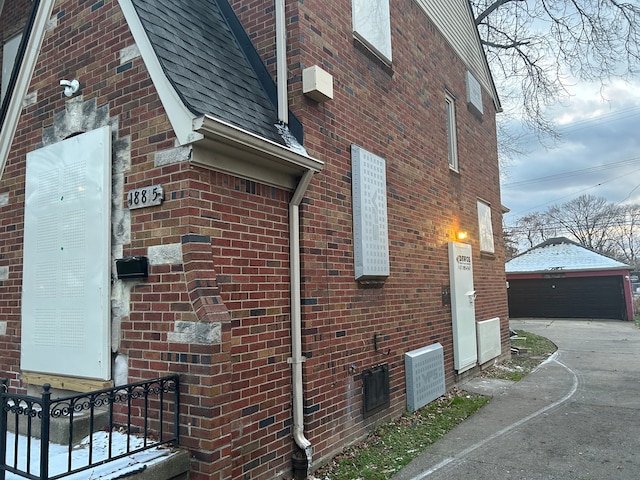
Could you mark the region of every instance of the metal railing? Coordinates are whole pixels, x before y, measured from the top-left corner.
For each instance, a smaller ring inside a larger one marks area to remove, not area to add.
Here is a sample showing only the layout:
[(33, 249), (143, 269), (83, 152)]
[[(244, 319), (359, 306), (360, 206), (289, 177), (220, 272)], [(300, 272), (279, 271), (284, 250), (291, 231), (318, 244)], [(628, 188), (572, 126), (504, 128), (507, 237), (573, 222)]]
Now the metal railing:
[[(177, 445), (179, 441), (179, 375), (172, 375), (164, 377), (71, 396), (52, 399), (49, 384), (44, 385), (42, 396), (38, 397), (9, 393), (5, 377), (0, 385), (0, 480), (5, 480), (6, 471), (31, 480), (55, 480), (163, 445)], [(56, 471), (50, 471), (50, 454), (52, 443), (52, 425), (57, 433), (61, 428), (66, 439), (62, 446), (55, 445), (66, 457), (66, 467), (57, 466)], [(86, 457), (79, 460), (74, 453), (78, 451), (77, 441), (79, 434), (77, 424), (82, 419), (86, 436), (82, 446)], [(105, 436), (99, 449), (94, 443), (94, 435), (102, 432)], [(113, 440), (117, 435), (119, 442)]]

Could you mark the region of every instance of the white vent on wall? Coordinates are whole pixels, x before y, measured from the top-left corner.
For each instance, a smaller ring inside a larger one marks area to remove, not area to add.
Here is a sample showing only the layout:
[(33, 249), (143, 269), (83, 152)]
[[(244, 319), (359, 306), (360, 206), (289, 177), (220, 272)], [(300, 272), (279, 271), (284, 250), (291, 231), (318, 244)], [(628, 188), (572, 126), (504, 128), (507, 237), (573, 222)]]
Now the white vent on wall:
[(441, 344), (435, 343), (436, 344), (405, 353), (406, 392), (407, 400), (407, 409), (412, 412), (428, 404), (445, 393), (445, 385), (444, 362), (443, 348)]
[(482, 364), (500, 355), (501, 353), (500, 328), (500, 319), (497, 317), (483, 321), (477, 323), (477, 336), (478, 362)]

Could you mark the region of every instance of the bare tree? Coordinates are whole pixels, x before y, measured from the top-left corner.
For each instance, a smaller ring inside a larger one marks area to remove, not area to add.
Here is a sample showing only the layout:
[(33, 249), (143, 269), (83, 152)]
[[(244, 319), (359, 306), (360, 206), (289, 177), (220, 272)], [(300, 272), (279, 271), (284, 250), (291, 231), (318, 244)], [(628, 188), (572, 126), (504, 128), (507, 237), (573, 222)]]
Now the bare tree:
[(640, 205), (630, 205), (622, 206), (609, 202), (606, 198), (587, 195), (582, 196), (560, 205), (554, 205), (542, 212), (534, 212), (519, 219), (513, 227), (504, 227), (505, 242), (511, 250), (509, 254), (513, 257), (523, 248), (530, 248), (553, 237), (566, 236), (584, 246), (609, 256), (640, 270)]
[(615, 248), (615, 257), (619, 260), (631, 266), (636, 270), (640, 269), (640, 205), (631, 205), (622, 208), (613, 228), (613, 237)]
[(503, 239), (505, 255), (505, 261), (508, 261), (517, 256), (519, 252), (518, 245), (518, 241), (515, 235), (515, 231), (512, 229), (506, 228), (503, 223)]
[(507, 114), (510, 107), (517, 111), (527, 126), (540, 135), (558, 137), (553, 122), (545, 116), (545, 107), (556, 103), (566, 94), (565, 85), (567, 74), (578, 80), (598, 80), (604, 83), (613, 76), (622, 77), (635, 74), (640, 62), (640, 0), (471, 0), (481, 38)]
[(614, 226), (618, 223), (622, 208), (610, 202), (606, 198), (587, 195), (582, 195), (559, 206), (555, 205), (549, 208), (546, 213), (551, 221), (560, 229), (566, 232), (582, 245), (602, 253), (609, 254), (613, 253), (614, 248), (612, 236)]
[(533, 213), (520, 217), (517, 221), (511, 235), (516, 239), (518, 244), (526, 246), (526, 248), (530, 248), (557, 235), (557, 230), (548, 217), (547, 212), (533, 212)]

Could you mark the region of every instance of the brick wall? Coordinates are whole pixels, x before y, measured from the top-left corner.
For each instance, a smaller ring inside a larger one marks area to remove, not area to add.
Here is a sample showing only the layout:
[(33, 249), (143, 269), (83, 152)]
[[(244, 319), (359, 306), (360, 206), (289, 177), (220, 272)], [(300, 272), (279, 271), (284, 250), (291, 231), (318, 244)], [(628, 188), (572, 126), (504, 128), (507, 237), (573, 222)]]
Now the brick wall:
[[(404, 352), (439, 341), (444, 347), (447, 385), (454, 382), (451, 308), (442, 306), (442, 287), (450, 285), (446, 242), (454, 240), (457, 230), (467, 230), (473, 253), (477, 321), (499, 316), (502, 320), (503, 350), (508, 352), (507, 313), (494, 107), (487, 91), (483, 92), (484, 114), (481, 118), (466, 108), (466, 68), (422, 11), (411, 1), (391, 2), (393, 66), (385, 66), (353, 38), (349, 0), (337, 0), (329, 2), (297, 3), (288, 17), (291, 27), (288, 39), (290, 103), (305, 127), (305, 146), (311, 155), (327, 163), (324, 170), (315, 177), (302, 211), (304, 353), (308, 358), (304, 368), (306, 427), (318, 458), (327, 457), (346, 444), (365, 434), (369, 425), (383, 417), (399, 414), (404, 408)], [(382, 288), (366, 289), (354, 282), (351, 205), (351, 143), (386, 159), (391, 275)], [(380, 363), (390, 364), (392, 407), (387, 413), (363, 421), (361, 410), (361, 371)], [(273, 46), (267, 43), (273, 34), (263, 2), (236, 1), (232, 2), (267, 64), (272, 63)], [(320, 105), (302, 96), (301, 70), (317, 64), (334, 76), (334, 99)], [(445, 91), (456, 97), (459, 174), (448, 168), (445, 122)], [(479, 254), (477, 204), (479, 199), (491, 204), (495, 254)], [(380, 350), (374, 351), (374, 334)]]
[[(20, 195), (24, 186), (23, 181), (20, 177), (24, 170), (24, 166), (8, 169), (3, 176), (3, 185), (7, 185), (2, 191), (7, 202), (0, 205), (0, 212), (3, 218), (2, 227), (3, 234), (0, 240), (0, 260), (2, 266), (8, 269), (6, 277), (2, 281), (2, 287), (0, 291), (0, 319), (6, 322), (3, 327), (5, 335), (0, 335), (0, 351), (4, 352), (0, 360), (0, 372), (4, 372), (9, 379), (9, 385), (15, 388), (20, 386), (17, 380), (17, 372), (19, 368), (19, 346), (10, 339), (19, 338), (20, 318), (19, 300), (21, 289), (21, 284), (15, 277), (15, 272), (21, 272), (22, 267), (21, 250), (22, 211), (14, 211), (6, 194), (9, 190), (14, 195)], [(0, 15), (0, 65), (2, 65), (3, 49), (5, 43), (23, 30), (31, 10), (32, 1), (24, 0), (12, 2), (6, 2)]]
[[(392, 2), (393, 67), (384, 66), (352, 38), (349, 0), (325, 2), (288, 2), (291, 108), (304, 123), (307, 152), (325, 162), (325, 169), (315, 176), (301, 208), (304, 381), (306, 436), (312, 441), (317, 462), (365, 434), (371, 424), (404, 411), (404, 352), (438, 341), (444, 346), (447, 385), (454, 383), (450, 308), (442, 306), (442, 287), (449, 284), (447, 245), (458, 229), (467, 229), (473, 249), (478, 318), (507, 317), (493, 105), (484, 91), (484, 116), (479, 120), (465, 106), (465, 68), (413, 1)], [(20, 310), (25, 153), (39, 147), (43, 133), (68, 104), (58, 85), (60, 78), (79, 78), (82, 100), (106, 108), (117, 139), (128, 141), (130, 158), (119, 206), (126, 206), (124, 195), (131, 189), (161, 183), (167, 198), (161, 206), (130, 211), (130, 239), (122, 244), (122, 255), (145, 255), (157, 245), (177, 245), (183, 255), (180, 263), (152, 264), (149, 279), (130, 285), (129, 313), (121, 318), (117, 353), (127, 356), (131, 382), (173, 372), (182, 374), (182, 444), (192, 451), (192, 480), (239, 478), (264, 479), (281, 478), (289, 468), (293, 444), (291, 437), (291, 407), (288, 228), (288, 192), (191, 166), (187, 161), (157, 162), (157, 157), (175, 148), (175, 138), (140, 56), (120, 57), (134, 43), (116, 1), (93, 2), (58, 1), (54, 9), (55, 25), (47, 35), (29, 92), (37, 91), (37, 103), (24, 109), (0, 186), (0, 195), (8, 195), (8, 204), (0, 207), (0, 259), (10, 270), (0, 292), (0, 312), (7, 323), (6, 335), (0, 335), (0, 369), (10, 375), (13, 389), (25, 387), (19, 382)], [(366, 289), (354, 281), (351, 203), (351, 143), (386, 158), (391, 275), (384, 285)], [(232, 2), (270, 69), (274, 69), (273, 4), (239, 0)], [(365, 420), (362, 416), (362, 370), (381, 363), (390, 364), (392, 408)], [(301, 69), (317, 63), (334, 76), (334, 100), (320, 105), (301, 96)], [(457, 97), (459, 173), (450, 172), (447, 164), (444, 101), (445, 90)], [(491, 203), (496, 255), (479, 255), (476, 199)], [(220, 324), (220, 342), (182, 342), (175, 329), (179, 323)]]

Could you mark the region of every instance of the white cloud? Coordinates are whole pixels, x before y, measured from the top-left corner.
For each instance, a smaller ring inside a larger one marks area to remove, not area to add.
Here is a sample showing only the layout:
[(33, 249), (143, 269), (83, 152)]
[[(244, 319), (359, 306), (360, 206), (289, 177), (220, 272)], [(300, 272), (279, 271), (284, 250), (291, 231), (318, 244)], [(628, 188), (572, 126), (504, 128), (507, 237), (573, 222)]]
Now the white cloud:
[(508, 168), (508, 177), (503, 180), (503, 203), (513, 212), (505, 218), (509, 224), (523, 214), (544, 210), (553, 203), (562, 204), (581, 194), (603, 196), (613, 202), (640, 203), (640, 107), (640, 82), (627, 82), (620, 80), (614, 80), (602, 88), (595, 84), (579, 84), (568, 88), (572, 97), (548, 111), (558, 125), (563, 138), (554, 148), (547, 149), (532, 138), (529, 144), (529, 153), (513, 160)]

